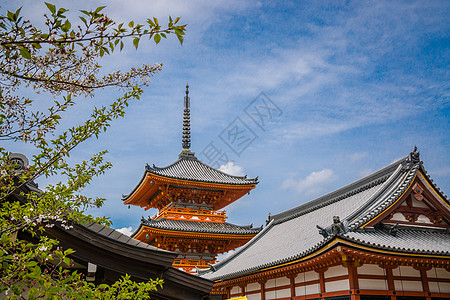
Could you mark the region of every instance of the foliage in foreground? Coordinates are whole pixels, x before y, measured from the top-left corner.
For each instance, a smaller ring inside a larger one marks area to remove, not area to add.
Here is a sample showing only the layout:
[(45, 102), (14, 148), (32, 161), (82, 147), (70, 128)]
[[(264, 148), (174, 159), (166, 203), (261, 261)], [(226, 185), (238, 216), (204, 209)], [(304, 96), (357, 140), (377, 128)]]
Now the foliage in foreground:
[[(111, 163), (104, 160), (105, 150), (71, 166), (66, 160), (74, 149), (89, 138), (96, 138), (109, 127), (113, 120), (124, 116), (126, 108), (131, 101), (140, 99), (142, 88), (150, 83), (149, 78), (161, 70), (161, 64), (145, 65), (125, 71), (101, 74), (100, 58), (122, 49), (129, 40), (136, 49), (143, 38), (151, 39), (157, 44), (169, 35), (175, 35), (182, 44), (186, 25), (177, 25), (179, 18), (170, 18), (166, 27), (161, 26), (156, 18), (146, 20), (146, 24), (136, 24), (132, 21), (127, 24), (117, 24), (102, 12), (104, 6), (91, 11), (81, 10), (79, 20), (69, 20), (65, 15), (66, 9), (46, 3), (48, 9), (42, 29), (21, 17), (21, 9), (0, 14), (0, 140), (32, 145), (36, 152), (28, 166), (23, 167), (13, 160), (8, 150), (0, 146), (0, 292), (13, 299), (61, 298), (144, 299), (161, 284), (162, 280), (151, 280), (145, 283), (134, 283), (127, 275), (112, 285), (94, 285), (86, 281), (81, 274), (68, 270), (72, 263), (68, 256), (74, 251), (59, 249), (57, 241), (46, 238), (44, 232), (46, 227), (60, 226), (69, 231), (72, 223), (93, 221), (110, 225), (108, 218), (95, 218), (84, 213), (88, 208), (101, 206), (104, 199), (87, 197), (80, 192), (95, 178), (111, 168)], [(82, 123), (66, 129), (60, 126), (61, 119), (77, 102), (78, 97), (94, 97), (97, 89), (112, 88), (121, 92), (122, 96), (108, 104), (94, 108), (89, 118)], [(42, 190), (23, 191), (40, 176), (57, 176), (63, 180)], [(25, 231), (34, 236), (37, 242), (24, 241), (16, 238), (18, 231)], [(40, 95), (36, 100), (26, 96), (31, 90)], [(22, 201), (11, 200), (18, 198)]]

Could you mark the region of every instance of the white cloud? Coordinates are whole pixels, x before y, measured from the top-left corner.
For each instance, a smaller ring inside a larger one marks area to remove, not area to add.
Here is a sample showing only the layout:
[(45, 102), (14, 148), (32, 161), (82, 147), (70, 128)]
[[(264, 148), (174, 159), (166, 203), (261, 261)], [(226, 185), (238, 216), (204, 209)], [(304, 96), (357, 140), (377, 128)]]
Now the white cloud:
[(228, 161), (226, 165), (221, 165), (219, 169), (221, 171), (228, 174), (236, 176), (241, 176), (245, 175), (244, 173), (244, 169), (240, 166), (239, 165), (235, 165), (233, 161)]
[(130, 236), (132, 235), (133, 231), (133, 230), (131, 226), (129, 227), (124, 227), (119, 229), (115, 229), (119, 232), (125, 235)]
[(233, 250), (231, 250), (225, 253), (219, 254), (217, 257), (217, 261), (219, 262), (224, 261), (224, 260), (229, 258), (235, 254), (238, 250), (242, 248), (243, 247), (239, 247)]
[(337, 177), (331, 169), (323, 169), (323, 170), (310, 173), (306, 178), (296, 179), (289, 178), (284, 181), (282, 185), (282, 189), (294, 189), (298, 193), (302, 193), (308, 196), (316, 195), (322, 192), (331, 182), (335, 181)]

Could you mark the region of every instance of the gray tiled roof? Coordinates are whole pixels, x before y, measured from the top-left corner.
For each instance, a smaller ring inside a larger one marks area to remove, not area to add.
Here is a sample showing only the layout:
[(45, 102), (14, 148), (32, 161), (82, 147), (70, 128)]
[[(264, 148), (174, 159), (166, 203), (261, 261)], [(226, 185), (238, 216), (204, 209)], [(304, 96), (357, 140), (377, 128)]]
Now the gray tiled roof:
[(148, 164), (146, 167), (146, 171), (154, 174), (177, 179), (224, 184), (243, 185), (258, 184), (258, 178), (248, 178), (245, 176), (235, 176), (224, 173), (202, 162), (195, 157), (191, 151), (189, 154), (180, 154), (179, 159), (170, 165), (163, 167), (156, 167), (154, 164), (151, 168)]
[(450, 254), (450, 233), (446, 230), (430, 230), (415, 228), (405, 228), (397, 230), (395, 237), (380, 230), (376, 230), (365, 232), (348, 232), (344, 235), (345, 239), (361, 244), (371, 246), (388, 250), (421, 253), (431, 253), (447, 255)]
[(214, 280), (229, 278), (288, 262), (308, 255), (327, 243), (336, 236), (331, 235), (326, 238), (319, 234), (316, 225), (326, 228), (333, 223), (333, 216), (339, 216), (348, 232), (339, 234), (342, 238), (358, 243), (380, 248), (395, 249), (400, 251), (434, 253), (438, 251), (450, 253), (450, 234), (445, 231), (431, 231), (399, 229), (396, 237), (382, 231), (360, 232), (359, 227), (372, 219), (391, 204), (398, 199), (420, 169), (424, 172), (421, 162), (416, 160), (412, 161), (410, 155), (369, 176), (329, 194), (295, 208), (273, 216), (269, 216), (268, 225), (255, 237), (232, 256), (214, 266), (214, 270), (202, 275), (203, 277)]
[(164, 219), (166, 218), (155, 220), (150, 218), (148, 219), (142, 219), (140, 224), (147, 226), (160, 229), (177, 231), (188, 232), (208, 233), (225, 234), (242, 234), (240, 235), (256, 234), (260, 232), (262, 228), (252, 228), (252, 225), (244, 226), (240, 226), (232, 224), (226, 222), (222, 223), (203, 222), (197, 221), (188, 221), (180, 220)]

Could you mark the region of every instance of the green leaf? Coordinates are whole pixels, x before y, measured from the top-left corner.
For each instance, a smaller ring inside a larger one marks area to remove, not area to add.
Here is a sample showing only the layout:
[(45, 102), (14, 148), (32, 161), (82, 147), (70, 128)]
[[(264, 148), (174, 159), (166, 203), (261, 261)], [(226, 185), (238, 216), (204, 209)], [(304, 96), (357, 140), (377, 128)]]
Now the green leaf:
[(178, 41), (179, 39), (180, 44), (183, 44), (184, 39), (182, 35), (177, 35)]
[(31, 59), (31, 55), (27, 48), (23, 47), (22, 48), (21, 46), (20, 51), (21, 56), (27, 59)]
[(71, 27), (71, 24), (67, 19), (63, 25), (62, 24), (61, 30), (65, 32), (68, 32), (69, 31)]
[(13, 12), (9, 11), (7, 13), (7, 18), (11, 21), (15, 21), (15, 17)]
[(94, 14), (98, 13), (106, 7), (107, 6), (101, 6), (97, 8), (94, 12)]
[(120, 43), (120, 50), (121, 52), (124, 46), (124, 44), (122, 40)]
[(85, 25), (87, 25), (87, 22), (85, 18), (80, 16), (79, 18), (82, 20)]
[(161, 36), (158, 34), (155, 34), (154, 36), (154, 40), (157, 45), (160, 41), (161, 39)]
[(30, 267), (38, 265), (37, 264), (37, 262), (35, 261), (30, 261), (26, 263), (25, 266), (25, 267), (29, 268)]
[(52, 13), (53, 14), (57, 13), (56, 12), (56, 8), (55, 5), (45, 2), (44, 2), (48, 8)]
[(130, 27), (134, 27), (134, 21), (130, 21), (132, 22), (129, 22), (128, 26)]
[(138, 49), (138, 45), (140, 40), (141, 39), (137, 37), (133, 39), (133, 45), (134, 45), (136, 49)]
[(59, 10), (58, 8), (58, 12), (57, 15), (60, 16), (64, 16), (62, 14), (67, 11), (68, 11), (68, 10), (64, 8), (60, 8)]

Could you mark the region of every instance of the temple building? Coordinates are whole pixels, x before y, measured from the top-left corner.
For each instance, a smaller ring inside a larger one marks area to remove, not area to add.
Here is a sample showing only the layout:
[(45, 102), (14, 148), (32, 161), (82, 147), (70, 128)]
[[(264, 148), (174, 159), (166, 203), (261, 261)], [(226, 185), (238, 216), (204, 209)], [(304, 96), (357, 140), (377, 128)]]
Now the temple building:
[(194, 153), (190, 151), (190, 102), (188, 86), (186, 86), (186, 95), (184, 101), (184, 112), (182, 150), (175, 162), (165, 167), (146, 166), (144, 175), (141, 180), (130, 194), (123, 197), (124, 204), (140, 206), (146, 210), (152, 208), (159, 209), (156, 216), (143, 219), (133, 238), (158, 248), (178, 253), (173, 266), (190, 273), (195, 273), (197, 269), (205, 269), (216, 263), (217, 255), (237, 248), (245, 244), (257, 234), (263, 228), (252, 228), (252, 226), (239, 226), (226, 222), (226, 212), (222, 209), (250, 192), (258, 182), (257, 178), (248, 178), (244, 176), (232, 176), (207, 165), (196, 158)]
[(216, 264), (208, 270), (199, 271), (200, 276), (214, 281), (211, 299), (235, 299), (262, 300), (277, 299), (294, 300), (298, 299), (413, 300), (450, 299), (450, 202), (428, 176), (416, 148), (408, 156), (362, 179), (317, 199), (276, 215), (269, 215), (265, 228), (248, 243), (226, 259)]

